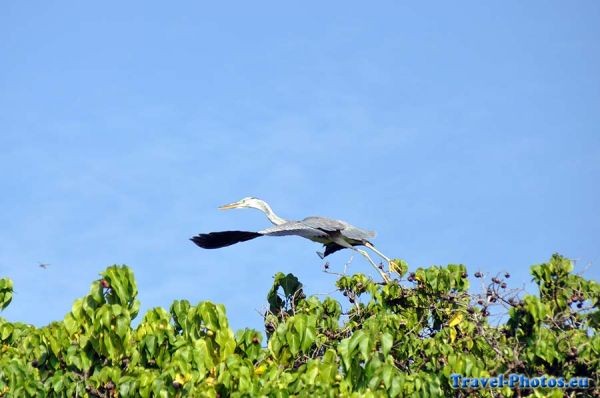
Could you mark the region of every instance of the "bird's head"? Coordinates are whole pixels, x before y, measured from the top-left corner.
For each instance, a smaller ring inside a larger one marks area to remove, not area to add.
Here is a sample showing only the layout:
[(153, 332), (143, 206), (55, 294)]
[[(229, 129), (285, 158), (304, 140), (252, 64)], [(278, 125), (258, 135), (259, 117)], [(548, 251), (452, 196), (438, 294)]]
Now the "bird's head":
[(240, 200), (240, 201), (225, 205), (219, 207), (220, 210), (225, 210), (239, 208), (254, 208), (262, 210), (264, 209), (264, 201), (261, 200), (254, 197), (246, 197)]

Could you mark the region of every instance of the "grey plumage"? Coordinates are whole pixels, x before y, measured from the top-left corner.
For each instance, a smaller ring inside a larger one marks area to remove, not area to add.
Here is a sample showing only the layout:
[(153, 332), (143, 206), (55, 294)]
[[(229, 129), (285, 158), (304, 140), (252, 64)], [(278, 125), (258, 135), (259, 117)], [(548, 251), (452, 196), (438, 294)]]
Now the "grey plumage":
[(375, 232), (364, 230), (343, 221), (320, 217), (308, 217), (298, 221), (290, 221), (277, 216), (266, 202), (256, 198), (248, 197), (234, 203), (219, 207), (223, 210), (246, 207), (259, 209), (265, 213), (274, 226), (256, 232), (244, 231), (228, 231), (200, 234), (190, 239), (197, 245), (206, 249), (214, 249), (253, 239), (262, 236), (285, 236), (296, 235), (323, 244), (325, 248), (324, 253), (318, 253), (321, 259), (341, 249), (348, 248), (356, 251), (367, 258), (371, 265), (380, 272), (385, 281), (389, 280), (386, 274), (379, 269), (364, 250), (356, 249), (354, 246), (364, 246), (368, 247), (382, 257), (389, 263), (390, 260), (376, 249), (369, 240), (375, 237)]

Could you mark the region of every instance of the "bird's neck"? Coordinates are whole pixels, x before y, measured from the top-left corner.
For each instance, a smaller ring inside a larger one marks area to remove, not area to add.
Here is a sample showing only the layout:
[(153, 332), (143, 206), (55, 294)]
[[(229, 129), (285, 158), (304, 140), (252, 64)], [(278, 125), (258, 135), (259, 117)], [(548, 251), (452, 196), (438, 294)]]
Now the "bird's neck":
[(287, 221), (283, 219), (275, 214), (268, 204), (267, 204), (263, 202), (261, 205), (261, 209), (265, 214), (271, 223), (275, 225), (280, 225), (286, 222)]

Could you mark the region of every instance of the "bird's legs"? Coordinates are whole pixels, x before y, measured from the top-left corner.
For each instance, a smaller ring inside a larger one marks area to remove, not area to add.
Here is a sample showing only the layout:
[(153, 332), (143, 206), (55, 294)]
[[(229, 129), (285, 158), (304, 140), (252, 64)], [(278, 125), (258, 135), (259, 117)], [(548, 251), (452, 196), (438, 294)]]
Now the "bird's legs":
[(385, 282), (389, 284), (390, 280), (387, 274), (375, 264), (375, 262), (370, 258), (369, 254), (365, 251), (354, 247), (349, 243), (342, 238), (338, 237), (333, 237), (333, 241), (339, 245), (343, 247), (351, 249), (357, 252), (367, 259), (370, 263), (382, 277)]
[(391, 259), (386, 256), (374, 247), (371, 243), (367, 242), (364, 245), (373, 251), (385, 260), (386, 260), (388, 264), (388, 268), (391, 264)]
[(390, 279), (386, 273), (375, 264), (375, 263), (370, 257), (366, 251), (352, 247), (352, 249), (356, 251), (366, 258), (373, 267), (374, 268), (379, 272), (385, 282), (388, 283), (390, 282)]

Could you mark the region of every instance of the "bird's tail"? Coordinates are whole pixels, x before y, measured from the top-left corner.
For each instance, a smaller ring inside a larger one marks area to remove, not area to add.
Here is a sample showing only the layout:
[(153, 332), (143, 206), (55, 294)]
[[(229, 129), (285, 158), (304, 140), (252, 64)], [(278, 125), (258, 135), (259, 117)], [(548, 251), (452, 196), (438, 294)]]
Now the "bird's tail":
[(257, 232), (241, 231), (224, 231), (222, 232), (213, 232), (206, 234), (200, 234), (190, 239), (198, 246), (207, 249), (214, 249), (224, 247), (256, 238), (257, 237), (262, 236), (262, 234)]

